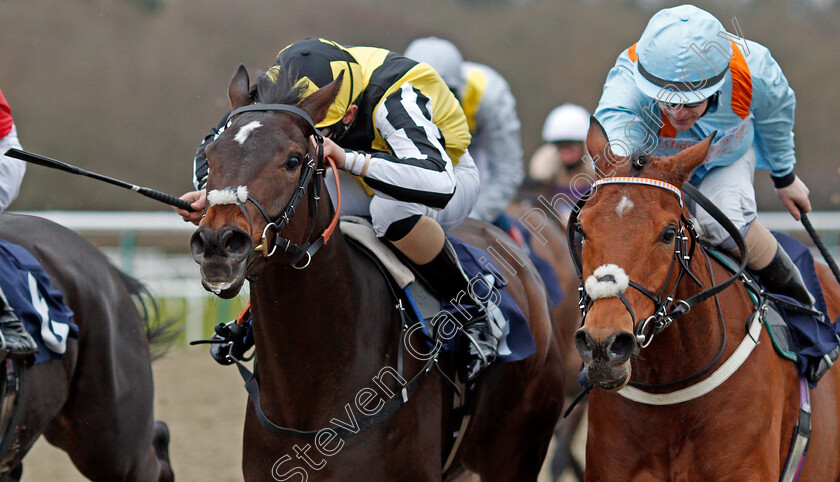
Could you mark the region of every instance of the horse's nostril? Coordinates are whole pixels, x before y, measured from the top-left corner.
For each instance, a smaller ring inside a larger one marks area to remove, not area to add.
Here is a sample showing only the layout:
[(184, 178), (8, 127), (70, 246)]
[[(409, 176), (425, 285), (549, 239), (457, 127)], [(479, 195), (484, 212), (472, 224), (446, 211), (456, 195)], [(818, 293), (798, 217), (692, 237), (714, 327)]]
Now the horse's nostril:
[(246, 253), (252, 246), (251, 238), (245, 233), (238, 230), (234, 230), (226, 234), (227, 235), (224, 240), (224, 250), (229, 253), (234, 254)]
[(200, 261), (203, 257), (206, 249), (206, 239), (205, 241), (206, 232), (200, 228), (190, 237), (190, 250), (193, 257), (196, 261)]
[(609, 346), (608, 351), (609, 357), (612, 362), (619, 363), (623, 363), (628, 359), (629, 359), (636, 347), (636, 338), (630, 333), (626, 332), (622, 332), (617, 334)]

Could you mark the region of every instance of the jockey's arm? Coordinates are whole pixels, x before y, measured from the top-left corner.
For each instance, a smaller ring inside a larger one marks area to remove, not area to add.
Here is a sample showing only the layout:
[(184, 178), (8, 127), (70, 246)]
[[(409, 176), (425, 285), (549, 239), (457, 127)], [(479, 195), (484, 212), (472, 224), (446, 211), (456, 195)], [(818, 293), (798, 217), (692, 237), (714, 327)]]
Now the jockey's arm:
[(478, 163), (477, 155), (486, 155), (486, 168), (490, 171), (481, 177), (486, 180), (482, 183), (480, 195), (471, 213), (471, 217), (490, 222), (494, 221), (511, 202), (524, 178), (524, 169), (520, 130), (521, 126), (516, 110), (515, 100), (508, 86), (505, 84), (499, 85), (496, 93), (487, 92), (476, 115), (477, 133), (473, 138), (470, 151)]
[(173, 210), (186, 221), (198, 225), (205, 212), (206, 206), (206, 186), (209, 169), (205, 153), (207, 146), (217, 138), (224, 130), (228, 114), (225, 114), (217, 126), (211, 129), (209, 133), (203, 138), (196, 151), (193, 164), (193, 183), (196, 189), (195, 191), (187, 192), (179, 198), (190, 203), (194, 211), (192, 212), (173, 207)]
[[(346, 151), (344, 170), (362, 177), (367, 185), (378, 195), (403, 201), (423, 204), (429, 207), (443, 209), (455, 193), (455, 180), (452, 161), (442, 143), (443, 137), (432, 119), (432, 113), (427, 110), (424, 98), (409, 84), (405, 84), (385, 99), (376, 111), (374, 125), (392, 152), (376, 151), (370, 153)], [(371, 120), (358, 118), (358, 122)]]
[(206, 157), (205, 151), (208, 145), (214, 141), (224, 130), (229, 113), (224, 115), (218, 125), (210, 130), (210, 132), (203, 138), (196, 151), (193, 164), (193, 184), (197, 190), (202, 190), (206, 185), (209, 169)]
[(13, 125), (11, 131), (4, 137), (0, 141), (0, 212), (4, 211), (17, 197), (26, 169), (26, 165), (23, 161), (6, 156), (3, 153), (10, 148), (16, 148), (20, 149), (21, 145), (18, 141), (15, 129)]
[[(657, 134), (661, 123), (658, 112), (654, 115), (652, 109), (653, 101), (643, 95), (636, 85), (633, 75), (633, 65), (625, 49), (619, 56), (614, 67), (609, 71), (600, 100), (594, 114), (606, 131), (610, 147), (617, 156), (627, 156), (638, 149), (651, 152), (658, 142)], [(589, 153), (594, 159), (602, 153)], [(609, 176), (613, 173), (598, 173), (604, 176)]]
[(750, 50), (753, 57), (750, 67), (752, 72), (753, 94), (751, 109), (754, 116), (755, 136), (755, 145), (760, 155), (769, 165), (777, 196), (797, 221), (800, 217), (798, 206), (810, 212), (809, 191), (805, 184), (794, 174), (795, 158), (793, 132), (796, 100), (795, 95), (779, 65), (772, 57), (767, 49), (750, 41)]

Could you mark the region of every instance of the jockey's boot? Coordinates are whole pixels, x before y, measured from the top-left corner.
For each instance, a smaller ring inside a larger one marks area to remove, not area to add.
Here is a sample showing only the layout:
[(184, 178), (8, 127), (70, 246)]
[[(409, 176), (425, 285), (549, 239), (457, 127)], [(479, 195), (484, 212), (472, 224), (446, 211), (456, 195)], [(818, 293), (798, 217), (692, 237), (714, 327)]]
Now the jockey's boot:
[(810, 309), (814, 309), (815, 299), (808, 290), (803, 280), (800, 272), (796, 266), (782, 247), (778, 245), (774, 256), (770, 263), (756, 272), (767, 291), (788, 296), (794, 299)]
[(0, 336), (0, 359), (10, 358), (22, 360), (30, 357), (38, 352), (37, 344), (25, 328), (22, 322), (16, 314), (9, 303), (1, 287), (0, 290)]
[[(412, 264), (419, 276), (424, 279), (437, 294), (454, 305), (473, 305), (477, 307), (477, 312), (471, 312), (473, 316), (462, 325), (461, 360), (459, 364), (459, 375), (462, 381), (467, 382), (474, 380), (480, 372), (495, 360), (500, 340), (503, 334), (501, 329), (490, 318), (485, 304), (471, 294), (468, 277), (461, 266), (454, 249), (448, 240), (445, 240), (442, 250), (429, 262), (422, 265)], [(453, 315), (460, 318), (463, 311)]]

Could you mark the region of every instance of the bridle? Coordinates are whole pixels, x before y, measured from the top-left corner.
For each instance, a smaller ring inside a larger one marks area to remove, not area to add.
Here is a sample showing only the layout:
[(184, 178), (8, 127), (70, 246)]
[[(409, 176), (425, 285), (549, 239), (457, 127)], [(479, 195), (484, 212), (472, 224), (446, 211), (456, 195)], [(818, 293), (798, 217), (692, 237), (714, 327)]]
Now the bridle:
[[(595, 194), (598, 187), (607, 184), (630, 184), (650, 186), (668, 190), (676, 196), (681, 210), (679, 228), (674, 240), (674, 251), (667, 277), (660, 292), (656, 294), (637, 282), (629, 279), (629, 285), (654, 302), (654, 313), (638, 324), (633, 310), (623, 293), (616, 294), (630, 314), (633, 321), (633, 328), (637, 343), (637, 351), (650, 345), (654, 337), (683, 315), (690, 311), (693, 306), (720, 293), (740, 277), (746, 267), (748, 254), (744, 239), (740, 232), (724, 214), (692, 185), (686, 182), (681, 190), (672, 184), (653, 179), (634, 177), (611, 177), (598, 180), (591, 187), (588, 193), (579, 199), (569, 217), (567, 233), (572, 260), (580, 280), (579, 290), (579, 307), (582, 315), (581, 326), (585, 321), (586, 314), (595, 300), (586, 291), (582, 272), (581, 249), (582, 238), (578, 214), (588, 200)], [(740, 264), (738, 270), (728, 279), (707, 289), (702, 289), (696, 294), (686, 299), (676, 299), (676, 290), (684, 276), (689, 276), (693, 282), (702, 288), (702, 283), (689, 269), (699, 240), (692, 222), (685, 214), (682, 192), (686, 194), (712, 216), (728, 233), (737, 245), (740, 255)], [(599, 281), (614, 281), (609, 274), (595, 279)], [(672, 276), (676, 276), (674, 283), (670, 283)], [(666, 293), (669, 284), (673, 288)]]
[[(279, 246), (283, 252), (292, 254), (290, 265), (298, 270), (308, 267), (315, 253), (327, 242), (337, 226), (340, 210), (340, 195), (337, 196), (337, 206), (332, 221), (318, 238), (313, 241), (312, 237), (315, 226), (322, 182), (325, 174), (323, 137), (308, 114), (300, 108), (284, 104), (251, 104), (233, 110), (228, 116), (226, 126), (230, 125), (234, 117), (245, 112), (258, 111), (275, 111), (292, 113), (302, 118), (312, 129), (316, 145), (314, 155), (307, 153), (303, 161), (298, 184), (290, 200), (279, 216), (272, 218), (262, 204), (249, 194), (246, 200), (251, 202), (259, 211), (267, 222), (262, 233), (260, 243), (254, 247), (254, 253), (260, 253), (267, 258), (272, 256)], [(311, 182), (311, 212), (306, 235), (303, 242), (299, 245), (280, 235), (282, 230), (289, 224), (305, 194)], [(236, 203), (249, 222), (249, 229), (253, 231), (250, 217), (240, 199)], [(332, 168), (338, 187), (338, 171), (332, 160), (326, 158)], [(273, 230), (275, 234), (273, 243), (268, 243), (268, 230)], [(305, 258), (303, 265), (298, 263)], [(227, 187), (231, 190), (236, 188)]]

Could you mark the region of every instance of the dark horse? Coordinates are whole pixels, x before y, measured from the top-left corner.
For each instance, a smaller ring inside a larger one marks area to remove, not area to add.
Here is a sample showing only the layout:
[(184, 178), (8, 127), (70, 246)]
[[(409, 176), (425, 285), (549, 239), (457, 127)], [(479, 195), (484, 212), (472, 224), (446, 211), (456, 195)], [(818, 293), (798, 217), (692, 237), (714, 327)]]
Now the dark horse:
[[(578, 279), (571, 257), (567, 242), (565, 218), (561, 216), (554, 202), (566, 202), (560, 198), (554, 199), (552, 189), (536, 190), (523, 190), (519, 196), (522, 200), (511, 204), (505, 212), (519, 221), (531, 235), (530, 249), (538, 256), (550, 264), (556, 274), (564, 295), (563, 299), (552, 307), (551, 315), (561, 341), (565, 363), (565, 389), (566, 402), (571, 403), (583, 389), (579, 383), (575, 382), (581, 370), (581, 362), (573, 342), (574, 334), (580, 326), (580, 312), (577, 295)], [(573, 410), (561, 420), (556, 429), (555, 448), (551, 463), (551, 471), (554, 478), (558, 480), (566, 469), (570, 469), (580, 481), (583, 477), (583, 469), (571, 451), (573, 439), (577, 432), (586, 410), (586, 402), (579, 402)]]
[(41, 434), (52, 444), (64, 450), (81, 473), (91, 480), (114, 481), (168, 481), (174, 479), (168, 456), (168, 431), (164, 423), (153, 421), (153, 388), (148, 339), (159, 332), (148, 327), (148, 317), (141, 314), (134, 300), (146, 290), (138, 282), (117, 270), (99, 250), (74, 232), (44, 219), (30, 216), (2, 214), (0, 218), (0, 238), (24, 247), (39, 261), (49, 276), (52, 288), (61, 291), (79, 329), (79, 337), (68, 339), (66, 353), (62, 359), (44, 362), (25, 369), (17, 403), (21, 410), (7, 433), (12, 452), (10, 462), (1, 467), (0, 480), (20, 480), (23, 458)]
[[(446, 461), (447, 428), (453, 415), (453, 390), (434, 371), (421, 381), (405, 405), (361, 433), (361, 415), (375, 413), (389, 396), (381, 385), (386, 368), (402, 365), (406, 381), (429, 366), (425, 360), (402, 355), (401, 338), (403, 323), (388, 283), (374, 263), (337, 233), (329, 239), (303, 270), (291, 266), (292, 257), (278, 249), (274, 256), (264, 257), (253, 249), (268, 225), (264, 216), (286, 212), (295, 192), (314, 189), (300, 180), (306, 161), (318, 162), (310, 138), (315, 128), (301, 115), (269, 106), (235, 115), (229, 127), (207, 150), (209, 166), (208, 190), (247, 186), (249, 203), (211, 206), (191, 242), (193, 256), (200, 265), (204, 285), (224, 298), (234, 296), (249, 278), (260, 407), (269, 422), (303, 431), (321, 431), (314, 437), (272, 432), (261, 424), (253, 403), (247, 407), (243, 454), (244, 477), (250, 481), (313, 476), (327, 480), (440, 480), (466, 467), (486, 480), (536, 480), (563, 403), (562, 358), (559, 342), (550, 323), (545, 293), (535, 269), (507, 236), (487, 223), (467, 222), (454, 234), (484, 249), (492, 242), (503, 243), (506, 262), (518, 269), (506, 288), (518, 303), (530, 325), (538, 352), (520, 362), (491, 366), (481, 375), (476, 389), (471, 419), (448, 472), (442, 470)], [(312, 240), (310, 234), (325, 231), (334, 215), (331, 202), (323, 193), (319, 199), (306, 194), (279, 235), (302, 244)], [(259, 82), (258, 98), (267, 104), (293, 104), (316, 122), (323, 118), (339, 87), (340, 78), (300, 101), (298, 93), (290, 90), (269, 96), (264, 81)], [(233, 110), (250, 104), (248, 71), (241, 65), (228, 88)], [(260, 122), (243, 144), (234, 139), (237, 131)], [(265, 206), (262, 214), (254, 200)], [(507, 254), (518, 253), (519, 261)]]
[[(733, 274), (699, 249), (685, 222), (689, 217), (680, 193), (692, 171), (705, 160), (711, 137), (669, 158), (636, 154), (627, 159), (613, 155), (601, 126), (593, 120), (586, 144), (602, 177), (578, 214), (583, 278), (592, 301), (575, 341), (586, 366), (587, 379), (596, 389), (590, 393), (586, 469), (587, 480), (779, 480), (786, 463), (800, 409), (800, 384), (794, 364), (777, 356), (767, 333), (758, 324), (748, 335), (744, 325), (756, 326), (749, 317), (755, 308), (744, 286), (736, 281), (714, 296), (695, 296), (730, 279)], [(832, 369), (811, 392), (812, 434), (800, 480), (828, 481), (840, 478), (840, 370)], [(831, 320), (839, 316), (838, 284), (823, 265), (816, 266), (828, 303)], [(727, 378), (715, 376), (730, 359), (745, 360), (742, 365)], [(648, 319), (665, 321), (660, 333), (644, 329)], [(625, 398), (641, 388), (648, 393), (646, 400)], [(755, 349), (734, 356), (739, 345)], [(656, 312), (675, 314), (675, 319), (663, 319)], [(673, 306), (662, 294), (673, 293)]]

